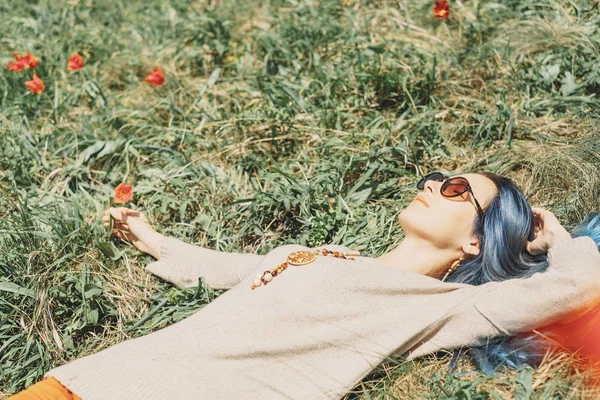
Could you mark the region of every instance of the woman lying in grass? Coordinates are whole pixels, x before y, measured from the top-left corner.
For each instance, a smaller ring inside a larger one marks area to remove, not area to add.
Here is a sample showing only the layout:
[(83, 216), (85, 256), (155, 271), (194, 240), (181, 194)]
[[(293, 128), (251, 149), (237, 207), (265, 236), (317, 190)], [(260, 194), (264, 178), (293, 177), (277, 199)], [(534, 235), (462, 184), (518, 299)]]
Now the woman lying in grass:
[(186, 320), (146, 336), (127, 341), (47, 372), (49, 379), (36, 385), (60, 385), (86, 400), (105, 399), (190, 399), (209, 398), (232, 399), (338, 399), (388, 356), (413, 358), (444, 349), (470, 347), (497, 365), (498, 361), (513, 365), (528, 359), (522, 350), (510, 351), (507, 342), (497, 340), (553, 323), (570, 321), (593, 308), (600, 297), (600, 254), (595, 240), (600, 232), (600, 215), (591, 215), (571, 236), (549, 210), (531, 209), (520, 190), (507, 178), (488, 173), (458, 175), (448, 178), (438, 173), (427, 175), (417, 185), (421, 191), (398, 218), (406, 236), (397, 248), (378, 258), (362, 256), (343, 246), (329, 245), (313, 249), (291, 244), (277, 248), (265, 256), (219, 252), (194, 246), (159, 234), (150, 226), (142, 213), (124, 208), (109, 210), (115, 221), (113, 234), (158, 259), (146, 267), (148, 271), (176, 285), (195, 286), (202, 275), (213, 288), (231, 288), (227, 292)]

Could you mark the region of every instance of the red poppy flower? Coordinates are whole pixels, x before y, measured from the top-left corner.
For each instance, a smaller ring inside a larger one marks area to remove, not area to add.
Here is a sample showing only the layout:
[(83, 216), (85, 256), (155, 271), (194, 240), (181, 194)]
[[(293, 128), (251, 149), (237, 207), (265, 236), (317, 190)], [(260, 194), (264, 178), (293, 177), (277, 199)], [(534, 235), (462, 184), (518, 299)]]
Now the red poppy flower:
[(164, 82), (165, 78), (164, 75), (161, 70), (160, 67), (156, 67), (158, 68), (153, 69), (151, 73), (145, 78), (145, 81), (152, 85), (157, 86), (161, 86)]
[(23, 68), (29, 68), (33, 69), (37, 66), (39, 62), (38, 58), (34, 56), (30, 53), (28, 53), (24, 56), (21, 57), (18, 53), (14, 53), (14, 57), (16, 61), (8, 63), (8, 68), (13, 71), (19, 72), (23, 70)]
[(449, 17), (449, 11), (450, 13), (448, 1), (444, 0), (440, 0), (442, 1), (435, 1), (435, 4), (433, 8), (432, 7), (433, 13), (435, 18), (446, 19)]
[(37, 66), (39, 62), (38, 58), (34, 56), (30, 53), (27, 53), (25, 56), (21, 57), (17, 54), (14, 55), (16, 60), (24, 63), (25, 67), (32, 69), (36, 67)]
[(115, 188), (114, 195), (114, 202), (117, 203), (124, 203), (129, 201), (133, 199), (133, 188), (131, 185), (127, 185), (123, 183), (121, 183)]
[(67, 70), (71, 71), (72, 70), (78, 70), (84, 67), (84, 62), (82, 56), (77, 53), (74, 53), (68, 60)]
[(13, 61), (15, 62), (10, 62), (7, 64), (9, 69), (16, 72), (21, 72), (25, 66), (23, 62), (19, 61)]
[(32, 92), (36, 94), (38, 94), (42, 93), (45, 89), (45, 85), (41, 79), (36, 75), (38, 74), (34, 74), (33, 79), (25, 82), (25, 86)]

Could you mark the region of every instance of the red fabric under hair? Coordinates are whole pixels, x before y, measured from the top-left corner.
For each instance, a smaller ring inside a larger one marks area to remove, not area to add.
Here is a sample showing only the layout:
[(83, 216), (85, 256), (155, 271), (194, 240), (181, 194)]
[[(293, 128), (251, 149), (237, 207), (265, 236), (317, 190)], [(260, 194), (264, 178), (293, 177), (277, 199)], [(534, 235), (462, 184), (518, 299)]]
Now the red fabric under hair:
[(558, 350), (570, 352), (577, 352), (586, 368), (592, 372), (592, 380), (595, 385), (600, 385), (600, 304), (593, 309), (593, 310), (570, 322), (562, 324), (558, 323), (547, 326), (537, 330), (542, 335), (558, 345)]

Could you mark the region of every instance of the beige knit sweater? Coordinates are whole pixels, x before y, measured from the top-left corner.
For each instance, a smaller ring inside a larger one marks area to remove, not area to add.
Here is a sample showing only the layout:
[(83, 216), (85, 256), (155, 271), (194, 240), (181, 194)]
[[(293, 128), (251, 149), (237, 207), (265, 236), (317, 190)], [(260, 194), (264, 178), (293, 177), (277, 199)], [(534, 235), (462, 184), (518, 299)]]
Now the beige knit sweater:
[[(175, 239), (165, 239), (160, 260), (147, 265), (148, 271), (177, 285), (194, 286), (201, 275), (214, 288), (232, 288), (186, 320), (146, 336), (126, 341), (47, 372), (85, 400), (220, 399), (339, 399), (388, 355), (403, 355), (410, 359), (444, 348), (483, 344), (490, 336), (528, 331), (593, 305), (600, 295), (600, 253), (591, 238), (583, 237), (560, 242), (549, 251), (549, 270), (526, 279), (517, 279), (478, 286), (442, 282), (433, 278), (385, 266), (372, 258), (360, 257), (354, 261), (319, 256), (314, 263), (300, 267), (291, 266), (267, 285), (251, 290), (251, 282), (257, 273), (277, 266), (291, 252), (306, 247), (291, 245), (279, 247), (265, 256), (222, 253), (189, 245)], [(350, 250), (340, 246), (326, 246), (331, 249)]]

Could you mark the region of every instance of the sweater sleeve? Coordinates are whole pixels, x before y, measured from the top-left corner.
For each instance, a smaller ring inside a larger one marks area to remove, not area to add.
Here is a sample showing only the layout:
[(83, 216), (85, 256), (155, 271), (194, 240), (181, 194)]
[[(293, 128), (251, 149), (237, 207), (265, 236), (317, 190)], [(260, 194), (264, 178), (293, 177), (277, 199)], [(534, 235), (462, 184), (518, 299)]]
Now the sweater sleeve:
[(600, 254), (593, 240), (588, 237), (581, 237), (560, 242), (549, 250), (548, 270), (523, 279), (513, 279), (500, 282), (492, 282), (477, 286), (465, 285), (444, 295), (446, 304), (456, 304), (451, 310), (429, 327), (427, 333), (408, 353), (408, 359), (419, 357), (444, 348), (485, 345), (491, 337), (502, 335), (511, 335), (532, 330), (554, 322), (567, 322), (583, 314), (600, 302)]
[(594, 241), (588, 237), (580, 237), (560, 242), (551, 248), (548, 255), (548, 269), (525, 279), (515, 279), (499, 282), (492, 282), (479, 286), (483, 291), (474, 303), (476, 309), (503, 334), (511, 335), (531, 330), (554, 322), (568, 322), (590, 310), (600, 301), (600, 254)]
[(162, 243), (160, 260), (148, 264), (145, 270), (180, 287), (197, 287), (199, 277), (204, 277), (208, 286), (217, 289), (229, 289), (236, 285), (258, 266), (264, 257), (259, 255), (222, 252), (196, 246), (171, 237), (165, 237)]

